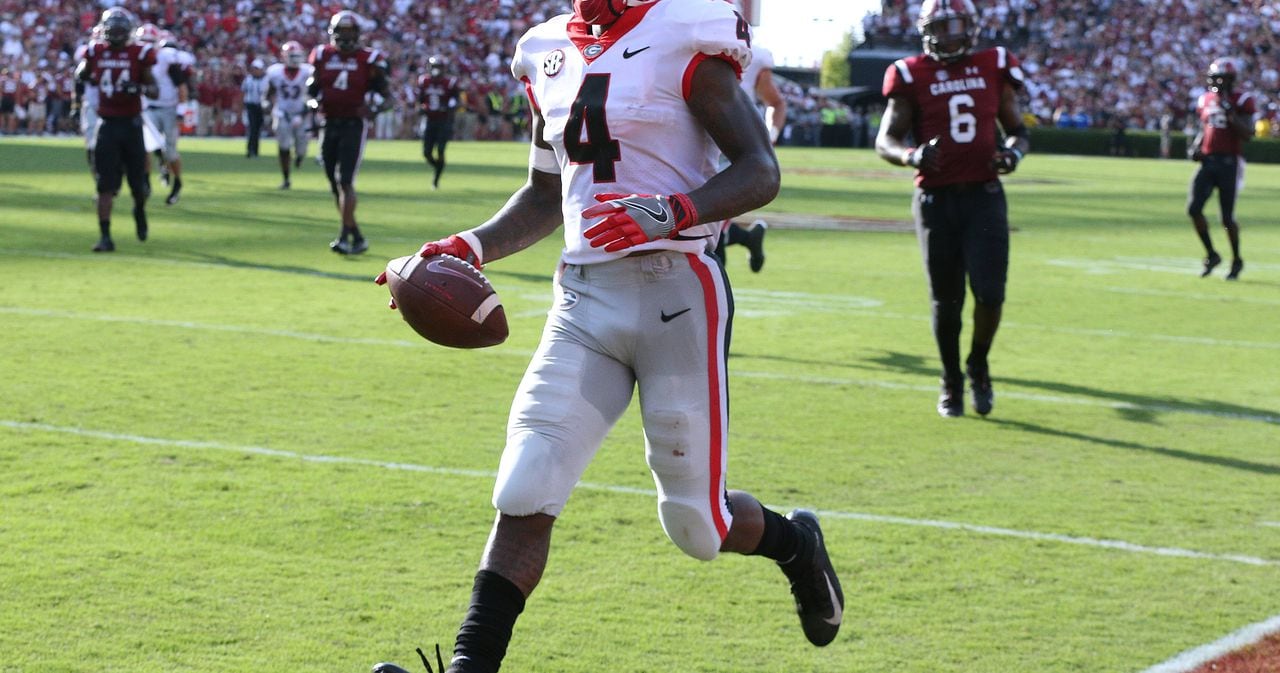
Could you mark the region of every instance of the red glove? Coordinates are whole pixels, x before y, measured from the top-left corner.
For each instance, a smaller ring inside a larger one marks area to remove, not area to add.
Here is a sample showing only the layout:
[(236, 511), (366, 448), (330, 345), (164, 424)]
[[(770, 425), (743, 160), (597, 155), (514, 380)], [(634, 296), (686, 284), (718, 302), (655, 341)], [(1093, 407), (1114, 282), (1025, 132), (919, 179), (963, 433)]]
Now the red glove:
[(594, 248), (604, 247), (606, 252), (614, 252), (655, 240), (672, 238), (680, 231), (698, 224), (697, 212), (688, 196), (682, 193), (676, 193), (668, 196), (654, 195), (605, 193), (594, 196), (601, 204), (582, 210), (582, 216), (587, 219), (604, 216), (602, 220), (585, 231), (584, 236)]
[[(480, 257), (464, 239), (457, 235), (452, 235), (448, 238), (426, 243), (420, 248), (418, 255), (422, 257), (430, 257), (442, 254), (450, 255), (466, 261), (477, 269), (481, 269), (482, 265)], [(384, 271), (375, 278), (375, 284), (380, 285), (387, 284), (386, 272)], [(393, 309), (397, 308), (393, 298), (389, 303), (389, 308)]]

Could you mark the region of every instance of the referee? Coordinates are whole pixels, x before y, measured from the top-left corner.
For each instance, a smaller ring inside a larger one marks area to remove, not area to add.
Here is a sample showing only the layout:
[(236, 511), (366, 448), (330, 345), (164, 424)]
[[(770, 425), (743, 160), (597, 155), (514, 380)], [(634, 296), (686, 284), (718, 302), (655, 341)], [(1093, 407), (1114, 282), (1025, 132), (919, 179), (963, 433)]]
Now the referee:
[(241, 83), (244, 108), (247, 117), (246, 124), (247, 149), (246, 154), (247, 158), (257, 157), (259, 153), (259, 141), (264, 119), (262, 102), (267, 86), (267, 82), (264, 72), (265, 64), (262, 59), (256, 58), (250, 64), (249, 71)]

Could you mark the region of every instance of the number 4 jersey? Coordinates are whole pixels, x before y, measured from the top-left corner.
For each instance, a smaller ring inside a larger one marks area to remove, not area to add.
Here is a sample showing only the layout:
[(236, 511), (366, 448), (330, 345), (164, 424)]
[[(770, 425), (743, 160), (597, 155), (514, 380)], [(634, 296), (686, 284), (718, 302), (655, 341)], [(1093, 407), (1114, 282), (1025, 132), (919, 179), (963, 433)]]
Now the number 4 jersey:
[(725, 58), (739, 73), (750, 61), (749, 28), (728, 3), (718, 0), (662, 0), (630, 8), (598, 38), (574, 15), (561, 15), (531, 29), (519, 41), (512, 62), (513, 75), (525, 82), (530, 101), (546, 120), (543, 136), (554, 150), (562, 175), (562, 209), (565, 225), (564, 262), (585, 265), (619, 257), (636, 250), (665, 249), (698, 252), (715, 245), (720, 222), (699, 225), (682, 231), (676, 239), (649, 242), (623, 252), (607, 253), (590, 247), (582, 231), (595, 220), (583, 222), (581, 211), (597, 203), (593, 196), (605, 193), (669, 194), (698, 188), (717, 172), (719, 149), (686, 106), (693, 70), (704, 58)]
[(999, 143), (997, 119), (1003, 88), (1006, 83), (1018, 89), (1023, 86), (1023, 75), (1017, 58), (1000, 46), (976, 52), (953, 62), (945, 63), (924, 55), (897, 60), (886, 69), (882, 93), (887, 97), (899, 96), (912, 106), (913, 132), (915, 143), (924, 143), (939, 137), (941, 163), (938, 170), (927, 175), (917, 172), (916, 185), (927, 188), (957, 183), (990, 181), (998, 177), (991, 161)]
[(98, 113), (100, 117), (127, 117), (141, 115), (142, 101), (140, 93), (125, 94), (121, 87), (130, 81), (142, 85), (144, 71), (156, 64), (155, 52), (150, 45), (133, 43), (116, 50), (104, 42), (92, 42), (84, 54), (86, 70), (90, 79), (88, 83), (97, 87), (99, 92)]

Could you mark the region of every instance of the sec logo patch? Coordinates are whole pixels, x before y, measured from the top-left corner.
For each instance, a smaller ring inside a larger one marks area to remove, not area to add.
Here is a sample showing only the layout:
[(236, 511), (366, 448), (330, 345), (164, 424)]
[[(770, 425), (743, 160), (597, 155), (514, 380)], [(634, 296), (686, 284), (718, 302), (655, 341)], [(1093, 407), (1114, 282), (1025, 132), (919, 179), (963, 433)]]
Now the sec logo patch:
[(564, 51), (557, 49), (545, 56), (543, 64), (543, 70), (545, 75), (549, 77), (554, 77), (560, 72), (564, 65), (565, 59)]

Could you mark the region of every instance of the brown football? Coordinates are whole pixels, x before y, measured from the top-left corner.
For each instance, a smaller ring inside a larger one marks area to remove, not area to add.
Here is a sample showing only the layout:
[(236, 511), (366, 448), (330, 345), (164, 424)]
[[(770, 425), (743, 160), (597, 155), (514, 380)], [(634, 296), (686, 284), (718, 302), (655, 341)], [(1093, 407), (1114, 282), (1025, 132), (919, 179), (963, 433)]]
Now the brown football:
[(401, 317), (421, 336), (439, 345), (456, 348), (481, 348), (503, 343), (509, 332), (504, 311), (496, 291), (480, 271), (465, 261), (449, 255), (438, 255), (426, 258), (412, 255), (391, 260), (386, 267), (387, 284)]

